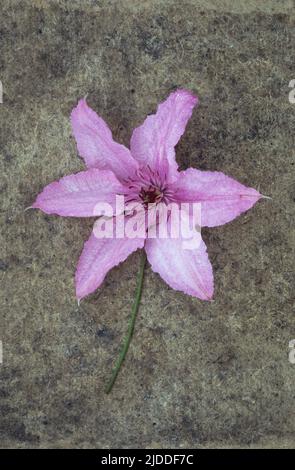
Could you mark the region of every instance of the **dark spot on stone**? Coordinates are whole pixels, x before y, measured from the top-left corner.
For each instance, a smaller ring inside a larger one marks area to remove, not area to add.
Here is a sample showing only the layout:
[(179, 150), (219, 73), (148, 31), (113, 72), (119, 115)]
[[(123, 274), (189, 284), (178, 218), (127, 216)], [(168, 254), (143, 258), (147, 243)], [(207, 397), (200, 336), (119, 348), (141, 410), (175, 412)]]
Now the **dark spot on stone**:
[(248, 131), (246, 137), (249, 140), (255, 140), (258, 134), (258, 129), (257, 125), (253, 125)]
[(7, 184), (5, 183), (1, 186), (0, 187), (0, 193), (6, 192), (7, 188)]
[(0, 398), (5, 398), (9, 397), (9, 393), (5, 390), (1, 389), (0, 392)]
[(111, 330), (104, 326), (100, 328), (96, 331), (96, 336), (101, 339), (106, 340), (107, 340), (111, 341), (114, 337), (114, 335)]
[(156, 60), (160, 58), (164, 54), (165, 45), (162, 38), (154, 33), (153, 31), (149, 31), (139, 28), (138, 38), (139, 44), (139, 48), (145, 52), (149, 56)]
[(9, 265), (8, 263), (2, 260), (0, 260), (0, 270), (2, 271), (6, 271), (8, 269)]
[(5, 153), (4, 158), (5, 162), (10, 163), (12, 161), (13, 157), (10, 153)]
[(65, 355), (66, 357), (71, 359), (78, 358), (81, 356), (81, 352), (78, 346), (79, 345), (75, 345), (68, 347), (65, 351)]
[(16, 441), (23, 442), (31, 442), (31, 443), (39, 441), (39, 437), (26, 432), (24, 424), (19, 422), (10, 416), (9, 415), (9, 419), (4, 419), (0, 426), (0, 436), (3, 438), (11, 437), (10, 438)]

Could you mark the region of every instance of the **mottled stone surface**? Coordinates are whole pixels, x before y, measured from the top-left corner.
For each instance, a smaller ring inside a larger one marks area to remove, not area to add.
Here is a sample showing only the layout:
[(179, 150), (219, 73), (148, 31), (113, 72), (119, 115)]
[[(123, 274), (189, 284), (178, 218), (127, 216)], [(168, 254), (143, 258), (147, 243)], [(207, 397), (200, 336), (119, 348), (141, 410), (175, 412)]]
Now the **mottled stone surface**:
[[(60, 0), (2, 0), (0, 20), (0, 75), (4, 92), (0, 112), (1, 214), (1, 337), (4, 357), (0, 370), (1, 447), (167, 447), (294, 447), (295, 366), (288, 361), (288, 342), (295, 337), (294, 302), (295, 191), (294, 150), (295, 104), (288, 103), (289, 81), (294, 77), (295, 12), (293, 1), (152, 0), (148, 1)], [(91, 229), (91, 220), (65, 219), (25, 210), (45, 185), (61, 176), (84, 168), (70, 133), (69, 115), (78, 98), (87, 94), (90, 105), (108, 121), (117, 140), (128, 145), (132, 129), (175, 87), (186, 87), (199, 94), (200, 102), (176, 151), (180, 166), (223, 171), (273, 198), (258, 203), (255, 208), (226, 226), (203, 231), (215, 272), (216, 287), (214, 303), (202, 302), (172, 290), (148, 267), (142, 303), (133, 341), (124, 368), (110, 397), (102, 392), (126, 329), (134, 292), (139, 256), (137, 252), (108, 275), (102, 289), (77, 306), (73, 286), (76, 261)]]

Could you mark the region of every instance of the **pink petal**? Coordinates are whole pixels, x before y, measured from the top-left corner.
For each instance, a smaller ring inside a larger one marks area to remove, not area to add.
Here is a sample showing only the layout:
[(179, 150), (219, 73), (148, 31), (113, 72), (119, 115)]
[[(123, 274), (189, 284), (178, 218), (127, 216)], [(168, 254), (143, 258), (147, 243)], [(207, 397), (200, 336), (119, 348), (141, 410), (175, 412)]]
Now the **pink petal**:
[(202, 171), (190, 168), (188, 170), (181, 172), (177, 181), (173, 186), (176, 191), (175, 195), (180, 202), (201, 202), (201, 225), (211, 227), (224, 224), (232, 220), (249, 209), (260, 199), (261, 195), (255, 189), (247, 187), (235, 180), (227, 176), (221, 172), (216, 172)]
[(61, 216), (88, 217), (104, 214), (103, 207), (98, 203), (108, 203), (115, 209), (115, 195), (123, 192), (124, 188), (111, 171), (92, 169), (63, 177), (59, 181), (48, 184), (38, 196), (32, 207), (40, 209), (49, 214), (57, 214)]
[(147, 239), (145, 246), (148, 260), (152, 267), (153, 271), (158, 273), (169, 286), (174, 289), (204, 300), (211, 300), (213, 295), (214, 287), (214, 283), (212, 267), (207, 254), (205, 242), (201, 241), (198, 248), (192, 250), (183, 248), (181, 239), (163, 239), (157, 238), (155, 239)]
[(79, 300), (95, 290), (101, 285), (108, 271), (125, 260), (131, 253), (144, 246), (144, 238), (97, 238), (93, 231), (90, 237), (84, 246), (78, 265), (75, 278), (76, 284), (76, 295)]
[(139, 162), (140, 166), (148, 166), (152, 169), (160, 172), (167, 171), (165, 159), (167, 159), (169, 167), (171, 181), (176, 179), (178, 165), (175, 159), (175, 146), (184, 132), (187, 123), (198, 100), (192, 93), (186, 90), (178, 90), (175, 92), (171, 93), (164, 103), (159, 104), (156, 114), (149, 115), (141, 126), (134, 130), (131, 139), (131, 152), (134, 158)]
[(110, 169), (120, 179), (124, 179), (131, 175), (137, 170), (138, 166), (136, 162), (132, 157), (130, 152), (127, 148), (113, 140), (111, 131), (103, 119), (96, 114), (87, 104), (85, 99), (81, 99), (78, 104), (73, 110), (71, 114), (71, 121), (73, 133), (76, 140), (79, 153), (84, 159), (88, 168)]

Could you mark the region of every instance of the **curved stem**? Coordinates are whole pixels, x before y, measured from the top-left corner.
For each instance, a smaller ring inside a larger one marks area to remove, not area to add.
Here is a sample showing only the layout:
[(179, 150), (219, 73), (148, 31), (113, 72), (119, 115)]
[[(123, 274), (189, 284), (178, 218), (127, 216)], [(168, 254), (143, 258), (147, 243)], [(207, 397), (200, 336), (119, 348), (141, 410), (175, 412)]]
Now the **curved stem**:
[(128, 328), (127, 334), (125, 339), (118, 359), (112, 372), (111, 377), (106, 387), (105, 391), (107, 394), (111, 392), (112, 389), (118, 374), (123, 363), (128, 350), (133, 333), (134, 329), (135, 322), (141, 298), (143, 282), (144, 274), (144, 270), (146, 262), (146, 256), (144, 248), (141, 255), (140, 266), (137, 283), (136, 294), (132, 310)]

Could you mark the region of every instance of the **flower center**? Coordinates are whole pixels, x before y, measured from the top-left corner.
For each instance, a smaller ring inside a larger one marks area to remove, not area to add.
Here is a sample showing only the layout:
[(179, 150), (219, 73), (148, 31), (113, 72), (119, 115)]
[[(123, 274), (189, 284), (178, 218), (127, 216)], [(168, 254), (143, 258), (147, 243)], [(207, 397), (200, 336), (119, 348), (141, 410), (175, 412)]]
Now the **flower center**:
[(153, 204), (153, 203), (157, 204), (158, 203), (162, 200), (163, 196), (163, 192), (158, 189), (158, 188), (151, 186), (148, 188), (141, 188), (139, 195), (144, 205)]

